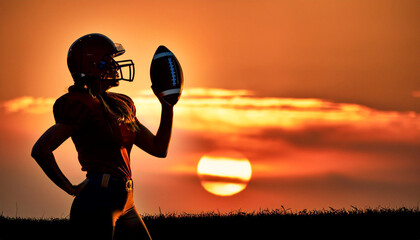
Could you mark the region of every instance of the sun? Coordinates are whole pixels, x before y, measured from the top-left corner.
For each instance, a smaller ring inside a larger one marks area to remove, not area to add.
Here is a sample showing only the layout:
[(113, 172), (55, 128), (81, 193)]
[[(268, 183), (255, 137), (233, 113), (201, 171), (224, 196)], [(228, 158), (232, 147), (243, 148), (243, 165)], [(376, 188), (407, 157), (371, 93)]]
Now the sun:
[(201, 181), (201, 184), (206, 191), (219, 196), (231, 196), (244, 190), (251, 178), (252, 174), (252, 170), (250, 162), (241, 154), (235, 151), (216, 151), (205, 155), (200, 160), (197, 167), (197, 173)]

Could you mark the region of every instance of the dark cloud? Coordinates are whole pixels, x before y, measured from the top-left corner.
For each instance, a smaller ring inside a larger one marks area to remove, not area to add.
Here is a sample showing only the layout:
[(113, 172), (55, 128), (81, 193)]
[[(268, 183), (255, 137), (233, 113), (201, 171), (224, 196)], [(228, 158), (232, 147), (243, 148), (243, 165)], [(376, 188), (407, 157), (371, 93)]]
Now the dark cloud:
[(175, 129), (173, 133), (173, 138), (171, 142), (171, 147), (177, 149), (177, 151), (193, 153), (199, 152), (198, 153), (208, 152), (220, 148), (222, 143), (219, 139), (220, 135), (214, 135), (211, 133), (205, 133), (198, 131), (192, 131), (177, 129)]
[(255, 136), (250, 136), (246, 134), (218, 133), (212, 133), (210, 132), (204, 133), (196, 131), (177, 130), (174, 133), (175, 139), (172, 140), (171, 147), (173, 149), (180, 152), (197, 153), (203, 155), (209, 152), (217, 150), (231, 150), (240, 152), (246, 156), (249, 160), (265, 158), (267, 156), (272, 157), (274, 156), (279, 157), (288, 152), (281, 151), (284, 147), (282, 141), (278, 139), (267, 143), (261, 135)]
[(209, 175), (200, 175), (200, 179), (203, 181), (208, 182), (215, 182), (232, 183), (240, 183), (238, 184), (245, 183), (245, 184), (249, 181), (234, 177), (230, 177), (224, 176), (224, 177)]
[(258, 134), (251, 134), (246, 137), (251, 138), (257, 138), (263, 141), (281, 142), (285, 142), (298, 148), (313, 149), (333, 149), (345, 151), (388, 154), (398, 153), (408, 156), (420, 156), (420, 139), (416, 140), (409, 136), (405, 137), (403, 136), (406, 132), (402, 131), (398, 132), (393, 132), (396, 128), (386, 129), (373, 127), (365, 129), (350, 125), (320, 126), (313, 125), (298, 129), (272, 128), (263, 128)]

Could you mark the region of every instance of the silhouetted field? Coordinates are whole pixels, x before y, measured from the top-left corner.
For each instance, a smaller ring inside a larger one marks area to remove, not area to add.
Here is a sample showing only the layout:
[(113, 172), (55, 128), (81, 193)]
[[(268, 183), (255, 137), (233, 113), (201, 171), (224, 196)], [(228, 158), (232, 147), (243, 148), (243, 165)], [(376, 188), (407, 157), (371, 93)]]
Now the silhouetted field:
[[(284, 208), (272, 210), (263, 210), (256, 212), (248, 212), (236, 211), (226, 214), (214, 212), (205, 212), (196, 214), (180, 213), (173, 213), (148, 216), (144, 216), (144, 220), (154, 240), (167, 239), (411, 239), (420, 240), (420, 209), (409, 209), (405, 208), (393, 209), (380, 208), (372, 209), (358, 209), (354, 207), (350, 210), (340, 209), (317, 210), (293, 212)], [(4, 217), (0, 215), (0, 240), (17, 239), (70, 239), (71, 231), (68, 219), (29, 219)]]

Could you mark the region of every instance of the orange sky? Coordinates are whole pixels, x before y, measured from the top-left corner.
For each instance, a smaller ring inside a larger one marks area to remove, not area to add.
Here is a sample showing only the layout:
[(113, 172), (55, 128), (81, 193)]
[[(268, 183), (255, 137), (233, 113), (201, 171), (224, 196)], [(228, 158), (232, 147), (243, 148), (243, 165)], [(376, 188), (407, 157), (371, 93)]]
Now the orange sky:
[[(416, 1), (230, 1), (117, 1), (17, 1), (0, 1), (0, 42), (3, 47), (0, 62), (0, 210), (6, 216), (18, 215), (28, 217), (54, 216), (59, 217), (68, 215), (72, 199), (50, 182), (30, 156), (30, 149), (38, 137), (53, 123), (52, 104), (72, 82), (66, 66), (66, 55), (71, 42), (86, 33), (99, 32), (124, 45), (127, 52), (121, 59), (133, 59), (136, 65), (136, 80), (132, 83), (122, 83), (116, 91), (128, 94), (136, 103), (138, 117), (151, 131), (156, 131), (160, 108), (150, 89), (149, 70), (151, 58), (157, 46), (164, 44), (176, 54), (184, 70), (185, 92), (175, 110), (173, 139), (167, 159), (156, 159), (138, 150), (132, 152), (133, 177), (136, 185), (135, 201), (140, 212), (150, 214), (162, 211), (183, 211), (192, 212), (212, 210), (228, 211), (240, 208), (252, 211), (261, 208), (278, 208), (282, 205), (292, 209), (340, 207), (416, 206), (420, 200), (420, 106), (419, 101), (420, 81), (420, 3)], [(235, 150), (249, 158), (253, 168), (252, 179), (245, 190), (231, 197), (214, 196), (203, 189), (195, 172), (199, 159), (209, 152), (220, 149)], [(74, 183), (83, 179), (74, 146), (69, 140), (55, 152), (60, 166)]]

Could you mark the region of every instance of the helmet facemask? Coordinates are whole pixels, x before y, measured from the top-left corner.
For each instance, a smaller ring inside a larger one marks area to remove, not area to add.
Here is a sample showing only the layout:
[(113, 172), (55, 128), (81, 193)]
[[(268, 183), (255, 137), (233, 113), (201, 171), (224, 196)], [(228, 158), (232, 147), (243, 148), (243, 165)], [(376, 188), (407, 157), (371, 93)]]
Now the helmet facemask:
[(134, 64), (132, 60), (127, 60), (115, 61), (112, 56), (108, 55), (101, 60), (99, 65), (98, 67), (103, 70), (103, 71), (100, 77), (102, 79), (112, 79), (117, 81), (122, 80), (132, 82), (134, 79), (135, 71)]

